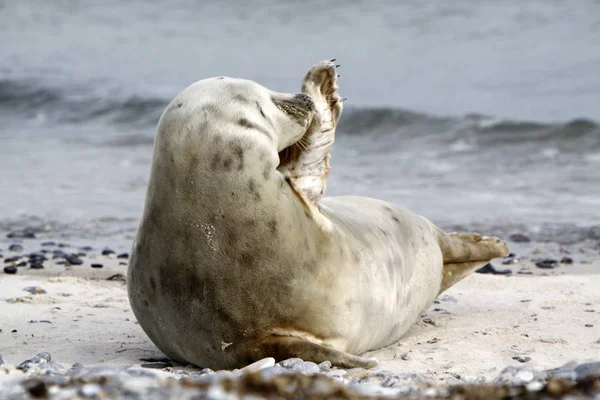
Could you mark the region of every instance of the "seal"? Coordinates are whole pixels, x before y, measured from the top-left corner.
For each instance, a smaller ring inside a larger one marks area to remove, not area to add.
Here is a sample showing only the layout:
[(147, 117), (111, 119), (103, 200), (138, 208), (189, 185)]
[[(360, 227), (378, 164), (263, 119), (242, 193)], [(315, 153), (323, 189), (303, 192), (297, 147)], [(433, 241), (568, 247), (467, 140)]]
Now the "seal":
[(128, 293), (133, 312), (146, 334), (166, 355), (178, 361), (216, 369), (237, 368), (264, 357), (284, 358), (297, 357), (317, 362), (328, 360), (337, 366), (370, 368), (376, 365), (376, 359), (361, 357), (362, 353), (396, 343), (440, 293), (492, 259), (508, 254), (507, 246), (498, 238), (487, 238), (475, 233), (444, 233), (430, 221), (398, 205), (363, 197), (323, 197), (329, 170), (329, 155), (344, 101), (338, 95), (336, 66), (332, 60), (317, 63), (305, 76), (300, 93), (277, 93), (249, 80), (226, 77), (205, 78), (187, 87), (167, 106), (158, 123), (144, 211), (133, 247), (127, 278)]

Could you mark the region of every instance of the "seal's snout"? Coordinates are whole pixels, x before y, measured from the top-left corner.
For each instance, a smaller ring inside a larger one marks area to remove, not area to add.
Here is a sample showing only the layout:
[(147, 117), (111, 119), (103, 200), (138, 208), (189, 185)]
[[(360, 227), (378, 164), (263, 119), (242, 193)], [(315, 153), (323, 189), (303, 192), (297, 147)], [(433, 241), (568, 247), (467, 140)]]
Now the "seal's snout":
[(294, 96), (294, 99), (300, 104), (307, 109), (311, 111), (313, 111), (315, 107), (314, 102), (310, 96), (306, 94), (302, 93), (299, 93)]

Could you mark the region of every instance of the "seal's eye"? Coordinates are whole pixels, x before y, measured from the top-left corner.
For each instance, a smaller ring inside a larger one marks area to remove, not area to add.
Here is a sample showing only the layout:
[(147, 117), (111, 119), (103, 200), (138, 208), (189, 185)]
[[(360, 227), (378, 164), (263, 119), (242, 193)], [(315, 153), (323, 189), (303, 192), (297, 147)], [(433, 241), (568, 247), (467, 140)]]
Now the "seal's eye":
[(266, 119), (266, 116), (262, 108), (258, 102), (256, 102), (257, 108), (258, 108), (260, 113), (262, 116), (262, 117)]

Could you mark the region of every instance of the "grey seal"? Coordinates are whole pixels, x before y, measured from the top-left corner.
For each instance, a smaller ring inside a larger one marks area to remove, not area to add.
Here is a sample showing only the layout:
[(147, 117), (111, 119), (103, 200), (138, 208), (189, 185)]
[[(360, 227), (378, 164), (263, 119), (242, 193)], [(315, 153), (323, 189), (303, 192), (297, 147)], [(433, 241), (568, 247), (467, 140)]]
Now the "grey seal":
[(296, 357), (317, 362), (328, 360), (342, 367), (374, 367), (377, 361), (359, 355), (397, 342), (440, 293), (492, 259), (507, 255), (508, 249), (502, 240), (475, 234), (444, 233), (429, 220), (395, 204), (364, 197), (323, 197), (329, 169), (329, 154), (344, 101), (338, 95), (336, 65), (330, 60), (317, 63), (305, 76), (300, 93), (277, 93), (249, 80), (226, 77), (207, 78), (192, 84), (173, 99), (159, 119), (144, 211), (133, 247), (127, 278), (128, 293), (133, 312), (146, 334), (169, 358), (213, 369), (237, 368), (267, 356), (281, 359)]

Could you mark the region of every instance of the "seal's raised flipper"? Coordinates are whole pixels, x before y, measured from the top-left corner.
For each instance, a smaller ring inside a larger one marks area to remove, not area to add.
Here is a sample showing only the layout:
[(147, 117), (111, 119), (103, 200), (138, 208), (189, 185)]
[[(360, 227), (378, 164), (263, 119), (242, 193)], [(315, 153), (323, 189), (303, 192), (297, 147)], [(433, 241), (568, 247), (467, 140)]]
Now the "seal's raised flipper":
[(447, 234), (436, 227), (438, 241), (443, 257), (443, 275), (440, 293), (470, 274), (474, 271), (482, 267), (492, 259), (507, 256), (509, 252), (505, 243), (500, 239), (496, 237), (484, 237), (477, 233), (471, 233), (463, 234), (453, 233)]
[(337, 74), (334, 60), (318, 62), (306, 75), (302, 83), (302, 92), (310, 96), (314, 103), (315, 107), (313, 119), (305, 135), (293, 146), (280, 153), (280, 162), (279, 171), (291, 180), (293, 187), (304, 200), (316, 207), (318, 201), (325, 191), (326, 182), (330, 169), (329, 160), (330, 150), (334, 140), (336, 126), (343, 108), (343, 100), (338, 96)]
[(375, 367), (378, 363), (376, 359), (357, 356), (347, 353), (297, 337), (287, 336), (272, 336), (265, 339), (258, 344), (250, 342), (248, 348), (245, 343), (230, 346), (226, 351), (233, 351), (238, 352), (237, 359), (241, 354), (249, 363), (258, 360), (268, 357), (274, 357), (278, 362), (290, 358), (300, 358), (304, 360), (319, 363), (326, 361), (330, 361), (333, 365), (345, 368), (363, 368), (367, 369)]

